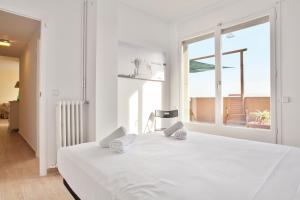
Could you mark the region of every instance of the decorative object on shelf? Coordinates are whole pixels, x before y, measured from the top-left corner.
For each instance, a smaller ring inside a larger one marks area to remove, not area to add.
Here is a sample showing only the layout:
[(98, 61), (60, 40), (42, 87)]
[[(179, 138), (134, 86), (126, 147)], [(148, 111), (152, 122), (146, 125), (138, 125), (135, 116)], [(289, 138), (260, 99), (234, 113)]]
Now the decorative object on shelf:
[(158, 81), (165, 81), (166, 59), (166, 54), (163, 52), (158, 50), (146, 48), (123, 42), (119, 42), (118, 63), (118, 77), (124, 78), (128, 78), (141, 80)]
[(141, 63), (141, 59), (137, 58), (135, 58), (134, 61), (131, 62), (135, 65), (133, 76), (134, 77), (135, 77), (139, 75), (139, 70)]

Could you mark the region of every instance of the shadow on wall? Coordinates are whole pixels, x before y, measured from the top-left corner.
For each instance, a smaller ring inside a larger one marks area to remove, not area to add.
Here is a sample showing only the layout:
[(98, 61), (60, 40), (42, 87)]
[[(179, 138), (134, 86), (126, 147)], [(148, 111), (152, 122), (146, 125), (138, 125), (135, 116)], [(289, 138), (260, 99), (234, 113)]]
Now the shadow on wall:
[[(139, 134), (143, 133), (148, 121), (150, 114), (156, 110), (163, 109), (163, 102), (164, 98), (163, 93), (163, 82), (158, 82), (135, 80), (119, 79), (118, 82), (118, 125), (123, 126), (128, 129), (129, 132)], [(160, 123), (158, 122), (157, 126), (160, 126)]]

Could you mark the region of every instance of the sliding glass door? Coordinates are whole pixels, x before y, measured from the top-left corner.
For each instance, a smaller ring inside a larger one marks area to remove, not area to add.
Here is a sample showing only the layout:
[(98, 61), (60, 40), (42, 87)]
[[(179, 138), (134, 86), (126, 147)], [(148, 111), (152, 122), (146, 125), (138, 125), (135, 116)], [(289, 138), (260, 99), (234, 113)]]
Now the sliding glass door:
[(275, 83), (274, 62), (272, 62), (272, 28), (269, 15), (243, 23), (224, 28), (220, 26), (216, 27), (214, 33), (191, 39), (183, 42), (184, 64), (185, 74), (183, 78), (185, 83), (183, 90), (185, 90), (185, 108), (186, 119), (191, 122), (198, 123), (208, 123), (213, 124), (218, 127), (229, 127), (270, 131), (276, 127), (271, 125), (275, 120), (275, 108), (274, 93)]
[(211, 123), (215, 123), (215, 59), (215, 40), (213, 34), (209, 34), (197, 39), (198, 40), (194, 42), (187, 45), (189, 65), (188, 72), (188, 79), (189, 109), (189, 120), (194, 122)]
[(270, 129), (271, 121), (271, 111), (270, 107), (271, 103), (271, 73), (270, 38), (270, 23), (267, 17), (222, 30), (222, 35), (221, 39), (222, 47), (222, 63), (224, 67), (222, 70), (222, 89), (223, 111), (223, 121), (226, 126), (238, 126), (250, 128), (266, 129)]

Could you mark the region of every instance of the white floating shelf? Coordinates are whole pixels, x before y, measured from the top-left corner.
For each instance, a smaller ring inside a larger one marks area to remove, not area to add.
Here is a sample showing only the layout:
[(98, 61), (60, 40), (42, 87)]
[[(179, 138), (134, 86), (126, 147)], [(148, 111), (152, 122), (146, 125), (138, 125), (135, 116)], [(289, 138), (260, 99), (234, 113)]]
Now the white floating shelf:
[(132, 79), (137, 80), (147, 81), (162, 82), (166, 82), (164, 80), (152, 79), (143, 78), (137, 77), (132, 77), (128, 75), (124, 75), (120, 74), (117, 76), (120, 78)]

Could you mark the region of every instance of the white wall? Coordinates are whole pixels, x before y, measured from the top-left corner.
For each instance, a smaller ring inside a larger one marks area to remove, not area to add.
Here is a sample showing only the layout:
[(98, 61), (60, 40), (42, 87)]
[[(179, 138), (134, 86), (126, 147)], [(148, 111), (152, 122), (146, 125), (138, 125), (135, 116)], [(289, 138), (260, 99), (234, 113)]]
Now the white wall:
[(120, 2), (118, 4), (118, 40), (121, 41), (151, 48), (156, 48), (164, 50), (167, 50), (169, 46), (169, 42), (168, 38), (169, 34), (169, 24), (165, 22), (160, 19), (128, 6)]
[[(280, 57), (282, 62), (279, 66), (281, 70), (280, 75), (282, 78), (282, 83), (279, 83), (278, 92), (281, 87), (282, 89), (283, 96), (289, 96), (292, 102), (283, 105), (282, 110), (282, 134), (283, 144), (300, 146), (300, 136), (298, 133), (298, 123), (300, 107), (300, 92), (297, 88), (297, 81), (299, 72), (297, 50), (300, 43), (299, 34), (300, 30), (297, 25), (300, 15), (298, 11), (300, 8), (300, 2), (297, 0), (286, 0), (282, 2), (281, 11), (282, 11), (280, 19), (282, 24), (277, 24), (278, 30), (277, 37), (281, 31), (281, 38), (277, 38), (277, 42), (281, 40), (281, 53)], [(171, 39), (171, 49), (172, 63), (173, 67), (171, 71), (171, 88), (171, 108), (178, 108), (180, 104), (180, 53), (179, 42), (183, 40), (206, 32), (213, 29), (218, 23), (222, 23), (229, 24), (235, 21), (252, 16), (258, 15), (267, 10), (277, 7), (276, 0), (266, 0), (262, 1), (258, 0), (252, 1), (235, 1), (235, 3), (222, 7), (217, 7), (213, 10), (202, 12), (173, 23), (171, 28), (173, 32)], [(230, 136), (245, 138), (249, 136), (226, 133), (221, 130), (218, 133), (213, 131), (210, 127), (193, 125), (193, 129), (200, 131), (210, 132), (214, 134), (223, 134)], [(258, 137), (254, 139), (265, 141), (268, 141), (267, 136)]]
[(96, 51), (97, 41), (96, 43), (97, 34), (96, 30), (97, 24), (97, 5), (95, 1), (93, 0), (94, 1), (89, 1), (88, 10), (88, 28), (87, 35), (88, 33), (87, 56), (87, 64), (88, 68), (87, 73), (87, 78), (86, 82), (87, 88), (87, 96), (89, 103), (90, 104), (86, 105), (87, 109), (86, 125), (87, 137), (87, 141), (95, 141), (96, 139), (96, 83), (96, 55)]
[(98, 0), (97, 11), (97, 45), (96, 66), (97, 64), (96, 73), (96, 140), (104, 136), (114, 129), (117, 125), (117, 54), (117, 4), (116, 0)]
[(290, 97), (291, 103), (283, 104), (282, 111), (282, 134), (283, 143), (290, 145), (300, 146), (299, 122), (300, 104), (300, 91), (298, 87), (299, 77), (300, 71), (299, 64), (300, 28), (298, 25), (300, 17), (300, 0), (287, 0), (282, 3), (281, 32), (281, 61), (282, 70), (281, 74), (282, 78), (282, 95), (285, 96)]
[[(170, 100), (169, 95), (169, 70), (170, 66), (168, 60), (166, 71), (166, 81), (162, 83), (158, 82), (135, 80), (126, 79), (122, 78), (118, 78), (118, 126), (124, 126), (132, 132), (143, 132), (150, 113), (157, 109), (169, 109)], [(169, 48), (169, 24), (155, 17), (121, 3), (118, 3), (118, 41), (127, 43), (148, 49), (153, 49), (159, 52), (165, 52), (168, 58)], [(135, 104), (131, 102), (137, 102)]]
[(37, 83), (38, 61), (38, 43), (40, 32), (41, 31), (37, 30), (36, 31), (24, 49), (20, 58), (20, 89), (19, 112), (19, 132), (31, 147), (35, 151), (37, 151), (37, 107), (38, 102)]
[(19, 81), (19, 59), (17, 58), (8, 57), (0, 56), (0, 104), (4, 103), (8, 103), (10, 101), (17, 100), (18, 93), (18, 89), (14, 88), (17, 81)]

